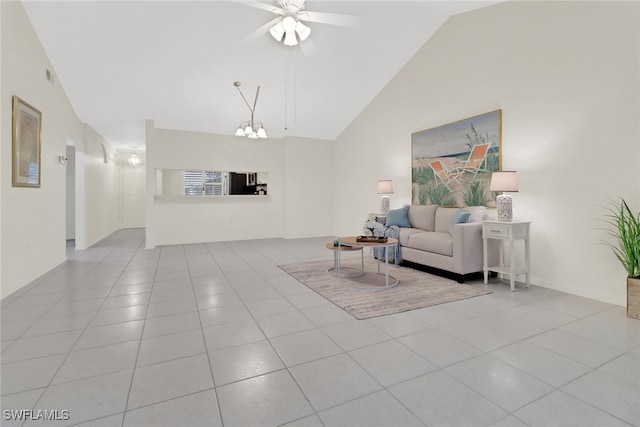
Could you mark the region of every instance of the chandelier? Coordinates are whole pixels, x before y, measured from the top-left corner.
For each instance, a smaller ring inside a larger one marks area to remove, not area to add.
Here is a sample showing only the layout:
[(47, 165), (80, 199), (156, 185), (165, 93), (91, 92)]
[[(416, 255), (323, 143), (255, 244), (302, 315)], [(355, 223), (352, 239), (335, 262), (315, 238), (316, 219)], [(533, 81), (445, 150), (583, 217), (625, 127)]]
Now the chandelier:
[(251, 139), (267, 138), (267, 135), (262, 123), (262, 122), (254, 122), (254, 114), (260, 90), (260, 86), (257, 87), (256, 95), (254, 100), (253, 107), (249, 104), (240, 88), (241, 82), (237, 81), (233, 83), (245, 102), (251, 113), (250, 118), (248, 121), (241, 122), (235, 133), (236, 136), (245, 136)]
[(307, 39), (311, 33), (311, 29), (292, 16), (286, 16), (279, 22), (270, 28), (270, 34), (278, 41), (283, 41), (284, 45), (289, 46), (294, 46), (298, 44), (297, 38), (299, 38), (301, 42)]
[(134, 152), (129, 156), (127, 160), (128, 164), (132, 167), (137, 167), (141, 164), (141, 160), (139, 156), (136, 153), (134, 149)]

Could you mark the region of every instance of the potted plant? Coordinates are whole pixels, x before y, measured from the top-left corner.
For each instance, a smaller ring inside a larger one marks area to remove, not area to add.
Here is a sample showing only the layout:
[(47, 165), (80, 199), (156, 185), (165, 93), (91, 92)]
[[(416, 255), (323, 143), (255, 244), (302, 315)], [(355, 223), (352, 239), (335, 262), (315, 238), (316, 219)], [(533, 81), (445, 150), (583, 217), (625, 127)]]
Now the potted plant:
[(640, 213), (634, 214), (624, 199), (621, 199), (620, 204), (616, 203), (615, 208), (609, 208), (609, 213), (606, 217), (605, 221), (610, 225), (607, 230), (610, 235), (615, 238), (616, 243), (608, 243), (628, 274), (627, 281), (627, 316), (633, 318), (640, 319)]

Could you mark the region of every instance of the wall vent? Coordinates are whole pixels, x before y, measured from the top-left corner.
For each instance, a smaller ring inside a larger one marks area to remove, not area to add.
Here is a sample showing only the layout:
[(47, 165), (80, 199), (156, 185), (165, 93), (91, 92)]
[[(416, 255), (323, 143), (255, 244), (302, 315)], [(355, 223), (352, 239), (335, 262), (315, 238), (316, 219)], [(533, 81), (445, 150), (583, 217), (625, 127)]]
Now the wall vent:
[(54, 84), (54, 77), (53, 73), (49, 70), (47, 68), (46, 73), (46, 77), (48, 81), (52, 84)]

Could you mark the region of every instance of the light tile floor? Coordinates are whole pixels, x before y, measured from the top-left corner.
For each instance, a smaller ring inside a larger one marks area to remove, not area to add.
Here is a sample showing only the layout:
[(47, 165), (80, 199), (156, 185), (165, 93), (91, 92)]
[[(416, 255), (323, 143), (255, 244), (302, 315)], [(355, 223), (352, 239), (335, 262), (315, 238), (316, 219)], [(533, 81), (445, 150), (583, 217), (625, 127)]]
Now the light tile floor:
[[(69, 261), (1, 301), (1, 363), (2, 425), (169, 426), (545, 426), (549, 425), (640, 426), (640, 321), (626, 318), (624, 308), (533, 286), (510, 293), (508, 285), (496, 280), (489, 287), (491, 295), (359, 322), (279, 269), (277, 265), (330, 258), (334, 255), (323, 246), (329, 238), (287, 240), (275, 239), (169, 246), (145, 251), (143, 230), (121, 230), (84, 252), (68, 248)], [(68, 421), (9, 421), (5, 410), (69, 410)]]

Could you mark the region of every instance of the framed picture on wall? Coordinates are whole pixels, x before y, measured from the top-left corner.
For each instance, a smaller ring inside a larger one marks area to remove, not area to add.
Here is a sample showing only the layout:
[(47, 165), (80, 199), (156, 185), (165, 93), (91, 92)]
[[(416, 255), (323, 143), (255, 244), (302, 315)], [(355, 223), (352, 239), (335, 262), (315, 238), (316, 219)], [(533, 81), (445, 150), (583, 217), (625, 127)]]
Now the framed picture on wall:
[(40, 187), (41, 179), (41, 112), (36, 109), (18, 97), (13, 95), (13, 127), (12, 150), (12, 186), (17, 187), (32, 187), (36, 188)]
[(494, 204), (489, 188), (491, 172), (501, 170), (501, 109), (412, 134), (412, 204), (435, 204), (443, 206), (489, 206)]

